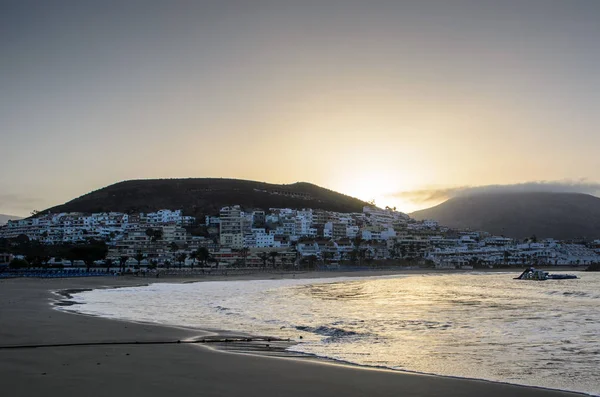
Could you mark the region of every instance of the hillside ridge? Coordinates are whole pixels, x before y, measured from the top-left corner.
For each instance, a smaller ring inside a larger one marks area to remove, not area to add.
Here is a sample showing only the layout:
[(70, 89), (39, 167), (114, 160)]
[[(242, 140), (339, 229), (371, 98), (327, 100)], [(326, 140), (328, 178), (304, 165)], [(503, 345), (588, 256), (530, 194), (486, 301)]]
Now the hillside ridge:
[(600, 239), (600, 198), (585, 193), (539, 192), (510, 192), (508, 193), (484, 193), (452, 198), (434, 207), (414, 212), (408, 215), (418, 220), (434, 219), (442, 225), (457, 228), (467, 228), (473, 230), (483, 230), (494, 234), (517, 238), (526, 238), (534, 235), (541, 238), (573, 239), (577, 238)]
[(279, 207), (299, 209), (304, 208), (312, 208), (340, 212), (362, 212), (362, 207), (368, 204), (360, 200), (308, 182), (298, 182), (290, 184), (274, 184), (255, 181), (224, 178), (187, 178), (185, 179), (140, 179), (123, 181), (98, 189), (60, 205), (45, 210), (40, 213), (79, 212), (89, 213), (96, 212), (108, 212), (112, 211), (129, 213), (142, 212), (151, 212), (163, 209), (182, 209), (184, 214), (199, 217), (205, 215), (217, 215), (221, 207), (238, 204), (247, 210)]

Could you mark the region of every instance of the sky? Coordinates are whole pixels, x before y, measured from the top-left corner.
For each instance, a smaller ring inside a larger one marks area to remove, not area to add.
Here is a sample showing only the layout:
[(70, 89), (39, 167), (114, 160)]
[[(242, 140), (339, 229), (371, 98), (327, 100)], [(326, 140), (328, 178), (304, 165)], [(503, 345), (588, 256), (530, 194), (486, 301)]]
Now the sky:
[(433, 205), (457, 192), (489, 186), (529, 186), (598, 194), (600, 177), (600, 22), (600, 0), (510, 0), (326, 1), (174, 1), (0, 0), (0, 213), (24, 215), (62, 203), (96, 189), (127, 179), (210, 177), (240, 178), (275, 183), (309, 182), (407, 212)]

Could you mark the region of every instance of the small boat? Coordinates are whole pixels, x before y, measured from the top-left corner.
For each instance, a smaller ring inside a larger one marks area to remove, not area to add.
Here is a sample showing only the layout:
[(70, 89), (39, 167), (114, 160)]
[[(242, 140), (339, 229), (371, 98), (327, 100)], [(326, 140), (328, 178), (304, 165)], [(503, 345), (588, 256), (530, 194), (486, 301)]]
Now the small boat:
[(558, 280), (569, 279), (575, 279), (579, 278), (575, 275), (569, 274), (550, 274), (544, 271), (530, 267), (525, 270), (520, 276), (514, 279), (523, 280), (533, 280), (542, 281), (550, 279)]
[(514, 279), (523, 280), (535, 280), (540, 281), (547, 280), (548, 278), (548, 273), (531, 267), (532, 268), (528, 268), (518, 277)]

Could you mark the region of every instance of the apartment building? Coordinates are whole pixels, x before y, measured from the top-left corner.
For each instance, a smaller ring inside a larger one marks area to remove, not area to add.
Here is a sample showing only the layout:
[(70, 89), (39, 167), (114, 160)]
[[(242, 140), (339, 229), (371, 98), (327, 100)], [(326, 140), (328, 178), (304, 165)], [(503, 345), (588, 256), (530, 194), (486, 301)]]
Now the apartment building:
[(244, 223), (245, 215), (238, 204), (234, 206), (224, 207), (220, 210), (220, 242), (222, 246), (233, 248), (243, 248), (244, 244)]

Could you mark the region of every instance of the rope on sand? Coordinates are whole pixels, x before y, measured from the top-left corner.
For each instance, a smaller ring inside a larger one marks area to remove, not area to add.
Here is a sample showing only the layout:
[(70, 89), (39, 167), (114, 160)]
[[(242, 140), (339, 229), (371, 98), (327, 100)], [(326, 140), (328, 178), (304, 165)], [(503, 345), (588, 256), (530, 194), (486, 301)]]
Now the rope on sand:
[(90, 346), (106, 346), (129, 345), (155, 345), (178, 344), (193, 344), (216, 343), (254, 342), (291, 342), (291, 339), (263, 338), (226, 338), (222, 339), (208, 339), (186, 340), (150, 341), (133, 341), (111, 342), (93, 342), (71, 343), (48, 344), (26, 345), (14, 345), (0, 346), (0, 350), (15, 349), (27, 349), (44, 348), (67, 347)]

